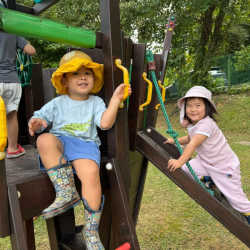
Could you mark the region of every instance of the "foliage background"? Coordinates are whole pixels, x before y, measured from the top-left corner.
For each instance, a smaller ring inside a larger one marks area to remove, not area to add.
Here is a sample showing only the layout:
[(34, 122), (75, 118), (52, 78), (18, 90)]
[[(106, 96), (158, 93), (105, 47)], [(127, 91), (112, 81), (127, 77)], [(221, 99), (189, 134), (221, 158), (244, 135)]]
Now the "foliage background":
[[(146, 43), (148, 48), (152, 49), (154, 53), (160, 53), (164, 39), (167, 19), (171, 11), (176, 14), (177, 19), (177, 23), (174, 37), (173, 35), (168, 71), (166, 75), (165, 85), (171, 84), (175, 82), (179, 82), (179, 88), (184, 91), (190, 87), (196, 85), (202, 85), (210, 89), (215, 88), (215, 83), (208, 73), (211, 67), (218, 65), (218, 58), (225, 55), (234, 53), (240, 51), (236, 55), (241, 58), (241, 62), (238, 68), (247, 67), (250, 60), (249, 56), (250, 44), (250, 0), (178, 0), (174, 1), (168, 0), (121, 0), (120, 5), (121, 27), (127, 37), (131, 37), (136, 43)], [(95, 0), (87, 0), (83, 2), (82, 0), (61, 0), (41, 15), (42, 17), (96, 31), (100, 31), (100, 14), (99, 1)], [(33, 39), (29, 39), (32, 44), (36, 47), (38, 54), (33, 58), (37, 62), (42, 62), (44, 67), (57, 67), (59, 61), (61, 57), (65, 52), (67, 45), (54, 43)], [(34, 0), (17, 0), (18, 3), (30, 6), (35, 6)], [(193, 71), (192, 75), (189, 71)]]

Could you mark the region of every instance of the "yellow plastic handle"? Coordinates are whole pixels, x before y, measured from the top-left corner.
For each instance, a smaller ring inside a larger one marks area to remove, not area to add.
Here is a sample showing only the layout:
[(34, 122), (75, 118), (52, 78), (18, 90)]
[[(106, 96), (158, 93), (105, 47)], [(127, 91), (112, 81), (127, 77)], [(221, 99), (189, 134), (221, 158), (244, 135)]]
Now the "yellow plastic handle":
[(150, 81), (146, 78), (147, 76), (148, 75), (144, 72), (142, 76), (144, 80), (148, 83), (148, 89), (147, 100), (144, 104), (140, 105), (139, 110), (139, 111), (143, 111), (143, 107), (147, 106), (151, 101), (152, 97), (152, 94), (153, 86), (151, 82), (152, 81)]
[[(166, 91), (165, 88), (161, 85), (161, 81), (159, 79), (158, 84), (159, 86), (162, 90), (162, 100), (164, 104)], [(159, 103), (158, 106), (157, 104), (155, 108), (157, 111), (160, 105)]]
[(128, 97), (129, 96), (128, 92), (129, 84), (129, 74), (127, 69), (121, 65), (122, 63), (120, 59), (116, 59), (115, 62), (116, 66), (122, 70), (123, 72), (123, 81), (125, 85), (126, 83), (126, 86), (124, 90), (125, 92), (123, 98), (119, 107), (122, 108), (123, 108), (124, 104), (123, 103)]
[(7, 142), (7, 131), (6, 118), (6, 114), (5, 105), (3, 100), (1, 96), (0, 97), (0, 160), (3, 160), (5, 158), (5, 154), (4, 150), (6, 146)]

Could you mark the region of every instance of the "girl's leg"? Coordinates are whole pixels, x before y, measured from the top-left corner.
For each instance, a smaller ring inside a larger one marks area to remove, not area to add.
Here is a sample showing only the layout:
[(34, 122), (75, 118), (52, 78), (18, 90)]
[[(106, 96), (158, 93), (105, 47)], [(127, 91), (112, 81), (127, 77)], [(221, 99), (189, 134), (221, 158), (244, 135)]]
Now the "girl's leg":
[[(45, 133), (45, 134), (40, 135), (37, 140), (37, 148), (42, 161), (45, 168), (48, 169), (58, 165), (60, 157), (61, 157), (64, 151), (63, 145), (59, 139), (54, 135), (49, 133)], [(62, 159), (62, 163), (66, 163), (65, 159), (63, 157)]]
[[(207, 173), (206, 167), (205, 169), (201, 163), (199, 156), (197, 156), (197, 157), (189, 161), (190, 164), (192, 168), (200, 180), (203, 176), (209, 176), (208, 171)], [(193, 178), (193, 177), (186, 164), (185, 163), (182, 167), (182, 170), (189, 175), (189, 176)]]
[(241, 180), (240, 167), (240, 163), (237, 156), (236, 156), (232, 160), (222, 166), (218, 169), (212, 168), (214, 167), (207, 167), (209, 174), (215, 183), (216, 185), (224, 195), (232, 206), (237, 210), (240, 212), (245, 213), (250, 213), (250, 202), (247, 198), (242, 188)]
[(81, 180), (82, 186), (82, 197), (87, 201), (89, 206), (92, 210), (98, 211), (100, 210), (101, 198), (101, 188), (99, 172), (99, 168), (97, 164), (97, 163), (92, 160), (86, 159), (78, 159), (73, 161), (73, 165), (77, 173), (78, 178)]

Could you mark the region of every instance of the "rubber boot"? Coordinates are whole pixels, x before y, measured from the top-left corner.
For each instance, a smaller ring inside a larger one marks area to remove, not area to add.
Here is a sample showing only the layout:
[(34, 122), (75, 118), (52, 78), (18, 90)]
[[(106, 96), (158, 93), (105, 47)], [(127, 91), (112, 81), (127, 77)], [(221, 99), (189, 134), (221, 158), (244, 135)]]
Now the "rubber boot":
[(212, 189), (216, 188), (216, 186), (211, 177), (209, 176), (202, 176), (200, 180), (204, 182), (204, 184), (207, 189)]
[(105, 249), (100, 240), (99, 235), (98, 229), (102, 211), (105, 199), (103, 195), (102, 194), (103, 200), (99, 211), (95, 211), (90, 209), (88, 204), (86, 200), (83, 198), (82, 197), (85, 210), (84, 213), (86, 222), (85, 223), (83, 231), (83, 236), (85, 240), (86, 246), (86, 250), (105, 250)]
[(250, 226), (250, 213), (244, 213), (244, 215), (246, 219)]
[(47, 208), (43, 210), (42, 215), (45, 220), (58, 215), (77, 205), (81, 202), (81, 199), (76, 189), (74, 179), (74, 175), (72, 170), (72, 166), (70, 166), (69, 162), (67, 159), (67, 163), (61, 164), (61, 160), (63, 156), (64, 157), (68, 159), (68, 157), (64, 155), (60, 157), (59, 164), (59, 165), (49, 169), (47, 172), (53, 184), (55, 189), (56, 195), (55, 201)]

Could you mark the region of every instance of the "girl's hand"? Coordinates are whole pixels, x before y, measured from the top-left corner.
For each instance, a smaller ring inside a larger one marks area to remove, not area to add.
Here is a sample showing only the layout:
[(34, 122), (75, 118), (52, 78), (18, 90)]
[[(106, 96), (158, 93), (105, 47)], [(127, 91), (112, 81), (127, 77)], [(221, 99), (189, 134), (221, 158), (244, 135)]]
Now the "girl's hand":
[[(122, 100), (125, 92), (124, 89), (126, 86), (126, 84), (120, 84), (116, 89), (113, 95), (115, 97), (120, 98), (118, 99)], [(131, 95), (132, 91), (131, 87), (129, 84), (128, 92), (129, 96)]]
[(171, 144), (175, 145), (175, 143), (174, 139), (170, 138), (169, 138), (163, 143), (166, 144)]
[(168, 167), (167, 168), (171, 171), (175, 171), (177, 169), (182, 167), (182, 166), (179, 161), (180, 160), (173, 159), (171, 160), (169, 160), (168, 163)]
[(31, 136), (33, 136), (35, 131), (40, 130), (42, 126), (46, 128), (47, 126), (47, 125), (46, 121), (40, 118), (34, 118), (32, 119), (31, 119), (28, 125), (29, 129), (29, 132)]

